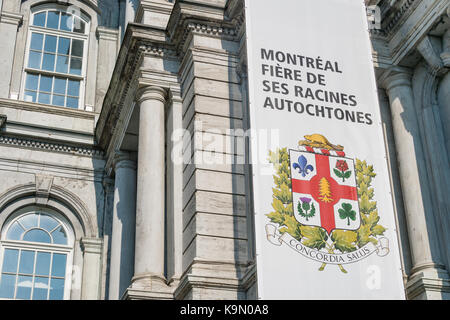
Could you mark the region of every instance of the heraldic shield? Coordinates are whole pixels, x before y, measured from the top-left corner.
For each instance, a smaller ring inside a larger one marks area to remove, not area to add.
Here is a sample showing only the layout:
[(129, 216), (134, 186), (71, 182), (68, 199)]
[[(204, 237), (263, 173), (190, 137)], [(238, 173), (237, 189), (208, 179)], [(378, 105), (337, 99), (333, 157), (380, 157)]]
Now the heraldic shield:
[(361, 220), (358, 199), (354, 160), (347, 158), (343, 152), (307, 147), (300, 147), (300, 150), (289, 150), (293, 206), (295, 218), (300, 224), (320, 227), (326, 230), (329, 235), (334, 229), (351, 230), (358, 230), (361, 224)]

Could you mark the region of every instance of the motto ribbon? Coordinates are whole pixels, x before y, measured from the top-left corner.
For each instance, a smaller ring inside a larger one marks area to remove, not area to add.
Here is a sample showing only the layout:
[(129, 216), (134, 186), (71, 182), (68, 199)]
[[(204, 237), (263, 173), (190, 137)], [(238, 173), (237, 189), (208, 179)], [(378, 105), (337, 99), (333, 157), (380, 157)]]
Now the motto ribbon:
[(364, 246), (352, 252), (343, 254), (333, 254), (327, 253), (314, 249), (305, 246), (286, 232), (282, 236), (278, 231), (277, 227), (268, 223), (265, 228), (266, 232), (267, 240), (274, 245), (280, 246), (284, 243), (297, 252), (308, 258), (322, 263), (339, 265), (353, 263), (363, 260), (375, 252), (380, 257), (386, 256), (389, 252), (389, 240), (384, 237), (378, 238), (378, 244), (376, 245), (370, 242)]

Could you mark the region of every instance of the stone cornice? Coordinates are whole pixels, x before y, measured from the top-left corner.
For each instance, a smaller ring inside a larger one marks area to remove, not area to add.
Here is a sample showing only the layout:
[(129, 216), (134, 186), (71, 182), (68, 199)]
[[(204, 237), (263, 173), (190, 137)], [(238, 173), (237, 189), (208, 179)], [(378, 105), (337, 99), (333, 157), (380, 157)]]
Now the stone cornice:
[(103, 156), (103, 151), (91, 147), (85, 146), (80, 146), (72, 145), (61, 143), (50, 142), (42, 140), (22, 138), (22, 137), (7, 136), (3, 135), (4, 136), (0, 136), (0, 144), (14, 146), (22, 148), (38, 149), (44, 151), (65, 153), (80, 156), (95, 157), (102, 158)]
[[(446, 11), (448, 6), (448, 0), (414, 0), (410, 4), (408, 8), (404, 10), (403, 14), (398, 14), (395, 24), (396, 28), (390, 29), (389, 35), (378, 32), (371, 32), (374, 54), (374, 62), (377, 67), (384, 69), (397, 65), (414, 50), (420, 42), (427, 34)], [(407, 2), (397, 2), (403, 5)]]
[(200, 4), (196, 1), (180, 0), (175, 3), (168, 25), (167, 30), (170, 40), (176, 47), (178, 52), (185, 52), (185, 43), (191, 33), (199, 33), (210, 36), (217, 37), (224, 37), (232, 39), (236, 36), (236, 22), (229, 19), (226, 15), (226, 5), (227, 1), (223, 1), (223, 5), (207, 2)]
[[(101, 148), (106, 151), (107, 159), (108, 157), (106, 168), (111, 168), (114, 152), (118, 150), (132, 112), (133, 106), (136, 99), (136, 93), (139, 88), (144, 86), (153, 85), (161, 86), (167, 89), (168, 83), (173, 82), (174, 76), (176, 82), (176, 74), (174, 75), (169, 72), (164, 73), (145, 69), (143, 65), (145, 57), (163, 58), (166, 60), (179, 60), (174, 49), (167, 40), (166, 33), (163, 29), (135, 23), (129, 23), (121, 47), (113, 74), (103, 105), (102, 111), (99, 118), (95, 132), (98, 141)], [(155, 78), (168, 77), (173, 79), (167, 83), (160, 83), (156, 80), (152, 80), (152, 76)], [(154, 74), (159, 73), (155, 77)]]
[(93, 120), (95, 119), (96, 114), (92, 112), (81, 110), (73, 109), (41, 104), (15, 100), (7, 99), (0, 98), (0, 107), (6, 107), (15, 109), (35, 112), (42, 113), (59, 115), (73, 118), (77, 118)]
[(388, 36), (395, 32), (398, 28), (402, 21), (406, 20), (409, 16), (412, 11), (417, 7), (421, 0), (404, 0), (402, 1), (397, 1), (397, 2), (390, 11), (388, 15), (383, 19), (382, 26), (382, 30), (384, 35)]

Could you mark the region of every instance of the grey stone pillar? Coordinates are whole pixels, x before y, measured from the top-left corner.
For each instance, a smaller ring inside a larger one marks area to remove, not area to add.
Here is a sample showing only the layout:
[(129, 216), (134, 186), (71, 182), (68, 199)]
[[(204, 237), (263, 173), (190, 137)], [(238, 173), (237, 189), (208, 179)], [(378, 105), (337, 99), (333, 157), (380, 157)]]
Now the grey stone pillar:
[(101, 293), (101, 257), (103, 243), (102, 239), (98, 238), (81, 238), (81, 244), (83, 252), (83, 274), (82, 278), (81, 299), (84, 300), (99, 300)]
[(9, 98), (11, 75), (12, 72), (15, 47), (16, 43), (17, 31), (18, 26), (22, 19), (22, 15), (10, 12), (2, 11), (4, 12), (0, 12), (0, 32), (1, 36), (0, 47), (0, 64), (2, 67), (2, 75), (0, 78), (0, 98)]
[(159, 87), (150, 86), (142, 88), (138, 93), (137, 103), (140, 107), (137, 182), (136, 221), (135, 266), (135, 272), (133, 280), (133, 287), (139, 287), (152, 288), (157, 282), (165, 284), (164, 269), (164, 248), (165, 230), (164, 226), (165, 210), (165, 113), (166, 91)]
[(131, 280), (134, 273), (134, 257), (135, 235), (136, 197), (136, 163), (130, 157), (129, 153), (118, 152), (114, 160), (115, 178), (113, 214), (112, 228), (111, 251), (109, 287), (109, 300), (115, 300), (120, 299), (126, 290), (131, 284)]
[(410, 245), (411, 249), (412, 267), (410, 281), (415, 278), (422, 279), (439, 279), (441, 270), (446, 273), (442, 263), (439, 250), (435, 223), (432, 213), (426, 205), (431, 203), (428, 186), (428, 182), (425, 175), (426, 171), (423, 154), (423, 150), (414, 103), (414, 99), (411, 84), (411, 73), (393, 71), (385, 80), (384, 84), (389, 97), (392, 117), (392, 121), (401, 183)]

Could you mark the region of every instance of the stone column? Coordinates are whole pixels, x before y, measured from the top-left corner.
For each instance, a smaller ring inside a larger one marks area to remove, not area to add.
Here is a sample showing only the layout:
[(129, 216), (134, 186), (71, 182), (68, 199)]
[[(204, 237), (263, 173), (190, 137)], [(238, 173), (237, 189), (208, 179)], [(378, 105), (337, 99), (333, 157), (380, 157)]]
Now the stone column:
[(165, 236), (164, 232), (165, 204), (165, 110), (166, 92), (163, 88), (150, 86), (141, 89), (138, 93), (137, 103), (140, 107), (139, 130), (137, 184), (136, 219), (135, 270), (133, 281), (133, 287), (143, 287), (151, 289), (158, 283), (165, 283), (164, 270), (164, 242)]
[(119, 300), (130, 285), (134, 270), (135, 223), (136, 207), (136, 163), (130, 157), (129, 153), (120, 152), (116, 154), (114, 161), (115, 176), (114, 197), (112, 229), (111, 250), (109, 287), (109, 300)]
[(102, 239), (98, 238), (81, 238), (81, 244), (83, 252), (83, 272), (82, 281), (81, 300), (97, 300), (100, 298), (101, 280), (100, 278), (101, 274), (101, 263), (102, 243), (103, 245)]
[(99, 112), (110, 83), (112, 73), (114, 69), (119, 47), (118, 39), (119, 37), (119, 30), (98, 26), (96, 31), (98, 42), (97, 74), (101, 74), (102, 76), (96, 78), (96, 84), (95, 105), (98, 109), (94, 111)]
[[(11, 12), (1, 11), (0, 14), (0, 32), (1, 36), (0, 47), (0, 64), (2, 67), (2, 75), (0, 78), (0, 98), (9, 98), (10, 85), (12, 69), (13, 69), (14, 54), (16, 43), (17, 32), (18, 26), (22, 19), (22, 15)], [(5, 8), (1, 9), (4, 10)]]
[(400, 72), (394, 71), (383, 82), (389, 96), (392, 118), (392, 122), (398, 161), (409, 239), (411, 248), (412, 268), (410, 282), (414, 277), (423, 278), (439, 278), (438, 274), (443, 267), (440, 256), (434, 218), (426, 205), (431, 203), (427, 179), (425, 175), (426, 169), (424, 161), (422, 143), (419, 130), (417, 117), (414, 105), (414, 99), (411, 84), (411, 74), (402, 71)]

